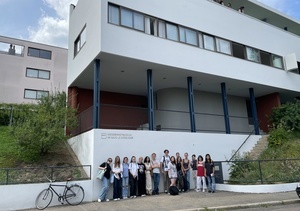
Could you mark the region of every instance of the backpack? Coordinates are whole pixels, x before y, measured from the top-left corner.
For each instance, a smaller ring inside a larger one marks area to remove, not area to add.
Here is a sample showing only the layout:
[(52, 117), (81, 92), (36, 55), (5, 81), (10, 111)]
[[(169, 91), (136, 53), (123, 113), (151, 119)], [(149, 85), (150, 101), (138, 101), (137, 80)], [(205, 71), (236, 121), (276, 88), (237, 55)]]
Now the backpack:
[(179, 191), (177, 187), (175, 186), (170, 186), (169, 191), (170, 195), (178, 195), (179, 193)]

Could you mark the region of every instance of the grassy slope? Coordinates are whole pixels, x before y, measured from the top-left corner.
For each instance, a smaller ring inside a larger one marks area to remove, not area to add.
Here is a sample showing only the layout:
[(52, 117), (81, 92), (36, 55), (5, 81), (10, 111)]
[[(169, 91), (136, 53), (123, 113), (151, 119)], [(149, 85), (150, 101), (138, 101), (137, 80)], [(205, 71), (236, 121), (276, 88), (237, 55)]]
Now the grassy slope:
[(9, 132), (9, 127), (0, 126), (0, 168), (10, 167), (14, 167), (15, 163), (17, 160), (17, 152), (18, 152), (16, 143), (12, 137)]

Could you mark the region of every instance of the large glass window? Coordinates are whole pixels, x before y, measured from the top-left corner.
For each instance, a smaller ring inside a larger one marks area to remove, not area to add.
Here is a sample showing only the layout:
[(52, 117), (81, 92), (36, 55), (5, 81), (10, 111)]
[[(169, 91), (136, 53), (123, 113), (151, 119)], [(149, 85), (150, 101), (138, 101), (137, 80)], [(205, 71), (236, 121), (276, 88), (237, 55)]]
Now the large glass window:
[(120, 21), (119, 12), (119, 7), (111, 5), (109, 5), (109, 10), (108, 19), (109, 23), (111, 23), (119, 25), (119, 19)]
[(24, 98), (29, 99), (39, 99), (43, 97), (43, 96), (47, 97), (49, 94), (49, 92), (47, 91), (35, 90), (25, 89), (24, 92)]
[(278, 68), (283, 69), (283, 62), (282, 57), (276, 55), (272, 55), (272, 62), (273, 66)]
[(248, 47), (246, 47), (246, 51), (247, 57), (248, 60), (256, 62), (260, 62), (260, 59), (259, 50), (254, 48)]
[(157, 23), (156, 19), (148, 17), (145, 17), (145, 31), (147, 34), (151, 34), (152, 35), (157, 36)]
[(40, 58), (49, 59), (51, 60), (51, 56), (52, 52), (47, 50), (40, 49), (34, 48), (29, 47), (28, 50), (28, 56), (36, 57)]
[(26, 70), (26, 77), (38, 78), (43, 79), (50, 79), (50, 71), (36, 69), (28, 68)]
[(197, 32), (183, 27), (179, 27), (180, 41), (183, 42), (194, 45), (197, 45)]
[(165, 22), (161, 21), (159, 21), (158, 30), (158, 36), (164, 38), (166, 37), (166, 31)]
[(266, 65), (271, 66), (271, 62), (270, 53), (265, 52), (261, 51), (260, 52), (261, 63)]
[(133, 12), (129, 10), (122, 8), (121, 9), (121, 25), (126, 26), (132, 28), (133, 28)]
[(86, 42), (86, 27), (85, 25), (83, 29), (80, 33), (74, 43), (74, 56), (76, 56), (78, 52), (79, 52)]
[(144, 16), (142, 14), (138, 13), (133, 13), (134, 24), (134, 28), (138, 30), (144, 31)]
[(215, 45), (214, 38), (213, 36), (205, 35), (207, 34), (203, 35), (204, 43), (204, 47), (205, 49), (215, 51)]
[(0, 53), (5, 54), (13, 55), (18, 56), (24, 56), (24, 46), (22, 46), (11, 43), (0, 42)]
[(174, 41), (178, 41), (178, 27), (176, 25), (168, 23), (166, 23), (167, 37), (167, 39), (174, 40)]
[(244, 46), (237, 43), (232, 43), (232, 54), (233, 56), (238, 58), (245, 59)]
[(225, 54), (229, 54), (230, 56), (231, 52), (231, 43), (229, 41), (218, 38), (216, 38), (216, 41), (217, 51)]

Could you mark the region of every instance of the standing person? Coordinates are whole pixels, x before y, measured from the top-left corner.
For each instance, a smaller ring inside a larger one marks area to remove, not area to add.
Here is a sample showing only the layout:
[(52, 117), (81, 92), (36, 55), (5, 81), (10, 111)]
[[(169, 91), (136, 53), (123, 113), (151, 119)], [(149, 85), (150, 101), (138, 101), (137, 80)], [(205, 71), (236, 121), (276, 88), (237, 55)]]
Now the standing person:
[(180, 156), (178, 157), (177, 158), (176, 162), (177, 178), (177, 187), (179, 190), (179, 192), (182, 192), (184, 189), (184, 181), (182, 169), (182, 160)]
[(185, 179), (185, 192), (190, 190), (190, 166), (191, 168), (190, 164), (190, 160), (188, 158), (188, 153), (185, 153), (184, 156), (184, 158), (182, 162), (182, 166), (183, 172)]
[(107, 169), (106, 170), (103, 177), (102, 182), (102, 188), (98, 198), (98, 202), (109, 201), (109, 199), (106, 199), (106, 196), (109, 189), (109, 184), (111, 169), (110, 165), (112, 162), (112, 158), (108, 158), (107, 161), (102, 163), (98, 168), (101, 170)]
[(130, 198), (136, 198), (137, 183), (138, 169), (139, 168), (136, 162), (136, 160), (135, 156), (132, 156), (131, 161), (129, 165), (129, 175), (130, 191)]
[(113, 192), (113, 198), (115, 201), (120, 199), (122, 196), (122, 178), (123, 166), (120, 161), (120, 157), (116, 155), (112, 170), (113, 175), (114, 175)]
[(158, 159), (156, 157), (156, 153), (152, 153), (151, 158), (152, 156), (152, 165), (151, 165), (153, 173), (154, 186), (152, 194), (153, 195), (159, 194), (159, 189), (160, 173), (160, 163)]
[(195, 189), (196, 192), (197, 188), (197, 161), (196, 156), (194, 153), (192, 156), (191, 167), (193, 171), (193, 178)]
[(166, 150), (164, 150), (164, 156), (162, 157), (160, 163), (161, 161), (161, 173), (163, 174), (164, 186), (165, 193), (168, 193), (168, 190), (170, 183), (168, 172), (168, 164), (170, 161), (169, 152), (166, 148)]
[(212, 160), (210, 155), (208, 154), (206, 154), (205, 159), (205, 167), (206, 175), (208, 182), (208, 192), (210, 192), (215, 193), (215, 171), (214, 164)]
[(179, 156), (180, 158), (180, 153), (178, 152), (176, 152), (176, 158), (175, 156), (176, 162), (176, 164)]
[(176, 186), (177, 175), (176, 162), (175, 157), (173, 156), (171, 156), (170, 161), (168, 164), (168, 174), (171, 182), (170, 186)]
[(140, 196), (144, 197), (146, 193), (146, 171), (145, 173), (146, 169), (145, 164), (143, 162), (143, 157), (139, 157), (138, 168), (139, 168), (138, 171), (138, 192)]
[(146, 193), (147, 195), (151, 195), (152, 193), (152, 179), (151, 172), (152, 170), (150, 158), (147, 155), (144, 160), (144, 162), (146, 169)]
[(129, 169), (128, 159), (129, 158), (125, 157), (123, 159), (123, 175), (122, 180), (123, 192), (122, 190), (123, 199), (127, 199), (128, 195), (128, 190), (129, 176), (129, 172), (128, 167)]
[[(205, 164), (203, 160), (203, 158), (200, 154), (198, 157), (197, 164), (197, 192), (199, 192), (200, 191), (202, 185), (202, 189), (202, 191), (205, 192), (206, 187), (206, 183), (205, 174), (206, 176), (205, 168)], [(201, 186), (201, 182), (202, 182), (202, 184)]]

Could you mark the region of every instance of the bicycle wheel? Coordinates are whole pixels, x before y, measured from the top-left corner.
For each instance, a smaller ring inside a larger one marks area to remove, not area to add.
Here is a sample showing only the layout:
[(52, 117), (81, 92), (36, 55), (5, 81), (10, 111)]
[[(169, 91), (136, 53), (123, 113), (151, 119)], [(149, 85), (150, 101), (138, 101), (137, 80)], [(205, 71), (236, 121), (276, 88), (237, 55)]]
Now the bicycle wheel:
[(37, 209), (42, 210), (48, 207), (51, 202), (53, 197), (53, 193), (52, 190), (48, 189), (44, 189), (44, 190), (40, 192), (36, 199), (35, 204)]
[(65, 193), (65, 198), (68, 204), (71, 205), (76, 205), (80, 204), (83, 200), (85, 195), (84, 193), (84, 189), (80, 186), (75, 184), (75, 185), (70, 186)]

